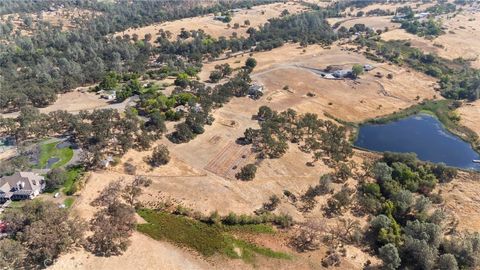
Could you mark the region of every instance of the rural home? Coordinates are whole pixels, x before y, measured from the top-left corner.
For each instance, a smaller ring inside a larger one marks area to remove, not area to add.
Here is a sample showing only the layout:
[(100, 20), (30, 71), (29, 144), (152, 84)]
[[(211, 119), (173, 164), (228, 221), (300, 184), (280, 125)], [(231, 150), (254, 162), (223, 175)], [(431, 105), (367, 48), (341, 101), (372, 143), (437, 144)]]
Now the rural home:
[(19, 200), (32, 199), (39, 195), (45, 188), (45, 181), (44, 177), (32, 172), (18, 172), (10, 176), (6, 176), (0, 179), (0, 203), (3, 203), (9, 200)]
[(105, 91), (101, 92), (101, 98), (103, 98), (110, 101), (116, 99), (116, 91), (114, 90), (110, 91)]
[(214, 20), (224, 21), (227, 17), (227, 16), (220, 15), (218, 16), (214, 16)]
[(352, 72), (350, 69), (346, 70), (348, 69), (343, 69), (341, 70), (337, 70), (333, 71), (332, 75), (337, 78), (345, 78), (350, 76)]
[(249, 91), (249, 95), (255, 95), (259, 93), (263, 93), (264, 87), (263, 89), (263, 85), (255, 84), (254, 84), (250, 86)]
[(367, 70), (367, 72), (372, 70), (375, 68), (371, 65), (367, 64), (366, 63), (363, 67), (366, 72)]

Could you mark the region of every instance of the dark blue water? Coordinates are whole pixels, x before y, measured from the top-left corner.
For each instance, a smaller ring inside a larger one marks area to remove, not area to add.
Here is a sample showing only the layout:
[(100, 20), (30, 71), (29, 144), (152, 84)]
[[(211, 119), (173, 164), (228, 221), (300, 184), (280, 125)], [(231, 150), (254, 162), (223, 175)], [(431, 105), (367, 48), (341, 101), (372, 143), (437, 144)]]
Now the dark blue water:
[(446, 130), (441, 123), (435, 117), (425, 114), (420, 114), (382, 125), (367, 124), (360, 127), (358, 137), (354, 145), (360, 147), (381, 152), (385, 151), (398, 152), (412, 152), (416, 153), (419, 159), (425, 161), (429, 161), (437, 163), (442, 162), (450, 166), (468, 169), (480, 170), (480, 165), (471, 161), (475, 159), (480, 159), (480, 155), (474, 151), (470, 144), (462, 140), (458, 137)]
[(46, 169), (50, 169), (53, 165), (59, 161), (60, 161), (60, 158), (54, 157), (49, 159), (48, 160), (46, 165)]

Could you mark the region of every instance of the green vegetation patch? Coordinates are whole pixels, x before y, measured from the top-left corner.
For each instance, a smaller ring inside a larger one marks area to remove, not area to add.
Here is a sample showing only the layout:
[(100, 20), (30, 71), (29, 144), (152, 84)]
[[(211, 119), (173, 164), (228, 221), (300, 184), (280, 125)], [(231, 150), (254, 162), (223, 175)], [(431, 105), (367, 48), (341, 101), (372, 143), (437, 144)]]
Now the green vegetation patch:
[(73, 197), (69, 197), (64, 200), (64, 204), (66, 208), (70, 208), (73, 204), (75, 200), (75, 198)]
[(54, 158), (58, 158), (59, 160), (51, 166), (51, 169), (57, 168), (63, 166), (71, 160), (73, 156), (73, 149), (69, 147), (59, 149), (55, 146), (59, 143), (54, 141), (53, 143), (41, 144), (40, 147), (40, 152), (39, 159), (37, 167), (40, 168), (45, 168), (47, 164), (49, 159)]
[(67, 179), (63, 185), (63, 193), (67, 194), (68, 195), (75, 193), (76, 189), (76, 182), (81, 176), (85, 171), (83, 167), (79, 166), (75, 166), (68, 169), (67, 174)]
[(272, 232), (265, 228), (268, 225), (261, 225), (250, 226), (245, 230), (238, 228), (242, 226), (225, 226), (211, 225), (181, 216), (178, 216), (164, 212), (160, 212), (148, 209), (141, 209), (137, 213), (149, 223), (137, 225), (137, 230), (157, 240), (167, 240), (179, 245), (188, 247), (193, 249), (205, 256), (210, 256), (216, 253), (225, 255), (231, 258), (240, 258), (247, 262), (253, 262), (256, 255), (261, 255), (273, 258), (284, 259), (289, 259), (292, 257), (285, 253), (277, 252), (265, 247), (260, 247), (256, 245), (234, 237), (234, 236), (228, 232), (236, 230), (254, 232)]

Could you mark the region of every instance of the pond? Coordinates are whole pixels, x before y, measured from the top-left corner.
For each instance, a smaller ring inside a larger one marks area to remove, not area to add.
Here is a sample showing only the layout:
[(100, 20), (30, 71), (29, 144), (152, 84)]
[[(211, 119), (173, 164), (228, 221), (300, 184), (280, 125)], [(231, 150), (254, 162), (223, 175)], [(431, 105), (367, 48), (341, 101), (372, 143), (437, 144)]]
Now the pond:
[(51, 157), (53, 158), (48, 159), (46, 167), (46, 169), (48, 169), (52, 168), (53, 165), (59, 161), (60, 161), (60, 158), (56, 157)]
[(469, 144), (445, 129), (441, 122), (436, 118), (427, 114), (419, 114), (385, 124), (365, 124), (360, 127), (358, 137), (353, 145), (370, 150), (381, 152), (387, 151), (396, 152), (415, 152), (420, 160), (433, 162), (437, 163), (442, 162), (450, 166), (468, 169), (480, 170), (480, 164), (474, 163), (473, 160), (479, 160), (480, 156)]

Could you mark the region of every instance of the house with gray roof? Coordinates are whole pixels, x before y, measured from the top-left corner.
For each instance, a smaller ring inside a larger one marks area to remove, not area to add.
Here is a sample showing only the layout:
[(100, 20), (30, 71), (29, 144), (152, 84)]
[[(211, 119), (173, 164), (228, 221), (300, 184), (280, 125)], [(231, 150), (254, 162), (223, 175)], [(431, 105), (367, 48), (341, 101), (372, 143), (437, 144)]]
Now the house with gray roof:
[(39, 195), (45, 188), (45, 181), (44, 177), (36, 173), (30, 172), (18, 172), (10, 176), (7, 176), (0, 178), (0, 203), (3, 203), (9, 200), (19, 200), (32, 199)]

